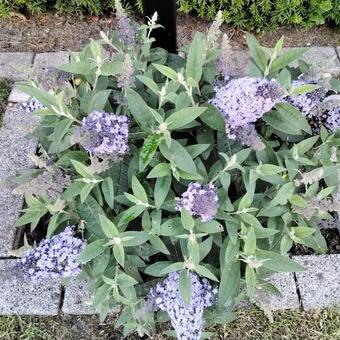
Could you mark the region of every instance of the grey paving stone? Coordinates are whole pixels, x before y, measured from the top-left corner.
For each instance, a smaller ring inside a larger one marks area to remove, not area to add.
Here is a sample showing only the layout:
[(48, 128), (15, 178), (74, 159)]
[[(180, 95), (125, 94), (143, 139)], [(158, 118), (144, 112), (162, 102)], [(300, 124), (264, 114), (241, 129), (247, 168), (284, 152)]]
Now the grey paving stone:
[(34, 131), (38, 124), (39, 124), (40, 118), (39, 116), (33, 114), (27, 113), (21, 108), (21, 103), (9, 103), (5, 112), (2, 125), (5, 129), (13, 131), (16, 135), (21, 136), (25, 136), (30, 133)]
[(15, 84), (12, 89), (10, 95), (8, 99), (9, 102), (15, 103), (19, 103), (27, 101), (30, 97), (26, 94), (22, 92), (17, 88), (17, 84)]
[(0, 236), (1, 234), (0, 243), (0, 258), (10, 257), (17, 231), (15, 224), (17, 220), (20, 216), (21, 210), (23, 207), (23, 198), (24, 197), (12, 194), (13, 188), (5, 181), (8, 176), (14, 176), (15, 172), (0, 171)]
[(339, 62), (340, 60), (340, 46), (338, 46), (337, 48), (336, 46), (336, 51), (338, 56)]
[(340, 279), (339, 275), (340, 271), (340, 254), (333, 254), (330, 255), (295, 256), (294, 259), (296, 261), (306, 268), (306, 271), (296, 273), (297, 283), (300, 292), (302, 305), (304, 309), (322, 308), (329, 306), (335, 306), (340, 307)]
[(40, 282), (34, 283), (20, 275), (20, 270), (15, 267), (16, 260), (0, 260), (0, 315), (40, 315), (44, 316), (51, 315), (58, 315), (61, 295), (61, 288), (58, 282), (54, 281), (44, 280)]
[(272, 294), (258, 290), (256, 294), (257, 298), (261, 301), (261, 303), (271, 310), (299, 309), (300, 305), (299, 300), (297, 293), (296, 286), (293, 273), (276, 273), (271, 277), (270, 282), (280, 291), (281, 295)]
[[(336, 52), (333, 47), (311, 47), (305, 54), (303, 58), (310, 64), (313, 66), (314, 70), (318, 73), (330, 73), (333, 75), (339, 74), (340, 70), (340, 61)], [(235, 71), (234, 75), (239, 76), (245, 76), (249, 74), (249, 65), (250, 59), (248, 50), (242, 50), (234, 49), (232, 59), (235, 67)], [(284, 52), (292, 49), (290, 48), (284, 48)], [(291, 65), (297, 66), (297, 62), (295, 62)]]
[(16, 133), (14, 129), (13, 130), (5, 129), (4, 127), (0, 129), (0, 171), (18, 170), (30, 168), (34, 167), (33, 162), (29, 159), (29, 154), (35, 153), (37, 145), (37, 141), (32, 138), (22, 136), (21, 132)]
[(232, 55), (232, 61), (235, 69), (233, 75), (236, 76), (244, 76), (249, 75), (249, 61), (250, 63), (249, 51), (245, 50), (234, 49)]
[(33, 53), (27, 52), (22, 52), (24, 53), (18, 52), (13, 53), (11, 52), (0, 53), (0, 78), (2, 77), (9, 78), (15, 80), (22, 80), (27, 79), (28, 75), (29, 75), (29, 71), (32, 66), (33, 60)]
[[(334, 47), (312, 47), (304, 54), (303, 58), (307, 63), (311, 65), (316, 73), (326, 73), (337, 74), (340, 69), (340, 62)], [(293, 65), (297, 65), (294, 62)]]
[(88, 284), (84, 281), (73, 280), (65, 287), (65, 291), (64, 300), (62, 308), (63, 313), (67, 314), (78, 315), (91, 315), (96, 313), (94, 309), (90, 304), (91, 296), (88, 290)]
[(38, 68), (46, 66), (54, 66), (56, 67), (63, 64), (68, 63), (69, 59), (69, 54), (68, 52), (60, 51), (61, 52), (56, 52), (40, 53), (36, 54), (36, 55), (34, 59), (34, 68)]
[(0, 170), (16, 170), (33, 167), (34, 165), (28, 155), (36, 152), (37, 140), (27, 134), (33, 131), (39, 120), (39, 117), (26, 113), (20, 109), (20, 104), (10, 104), (7, 108), (4, 116), (3, 125), (0, 130)]

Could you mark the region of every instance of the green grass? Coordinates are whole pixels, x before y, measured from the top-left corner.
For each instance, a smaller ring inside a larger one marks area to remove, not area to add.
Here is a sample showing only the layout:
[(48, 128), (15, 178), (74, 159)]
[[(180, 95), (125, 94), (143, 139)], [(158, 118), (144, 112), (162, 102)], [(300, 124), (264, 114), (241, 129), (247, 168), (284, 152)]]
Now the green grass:
[(13, 82), (12, 81), (5, 78), (0, 78), (0, 124), (2, 123), (3, 115), (6, 109), (7, 104), (7, 100), (9, 96)]
[[(305, 312), (296, 311), (274, 312), (274, 322), (271, 324), (264, 314), (256, 308), (250, 310), (238, 312), (238, 318), (235, 322), (216, 328), (216, 337), (211, 339), (246, 340), (271, 340), (282, 339), (293, 340), (297, 339), (310, 340), (335, 340), (340, 339), (340, 310), (325, 309), (321, 311)], [(117, 340), (122, 339), (121, 333), (114, 331), (114, 318), (101, 325), (96, 317), (75, 316), (53, 317), (19, 317), (11, 316), (9, 317), (0, 317), (0, 339), (13, 340), (76, 340), (80, 339), (84, 340), (88, 339), (94, 340), (99, 339), (106, 340), (113, 339)], [(168, 338), (157, 333), (153, 338), (159, 340)], [(134, 340), (139, 337), (133, 337)]]

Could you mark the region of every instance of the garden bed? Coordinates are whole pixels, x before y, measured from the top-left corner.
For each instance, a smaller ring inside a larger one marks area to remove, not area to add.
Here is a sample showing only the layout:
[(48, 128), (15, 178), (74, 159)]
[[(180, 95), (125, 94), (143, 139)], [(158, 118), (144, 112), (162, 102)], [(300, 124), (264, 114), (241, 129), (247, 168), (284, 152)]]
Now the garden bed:
[[(10, 18), (6, 18), (0, 19), (0, 52), (24, 52), (28, 51), (37, 52), (48, 52), (64, 50), (80, 51), (90, 38), (97, 38), (100, 31), (107, 31), (115, 28), (116, 22), (114, 16), (102, 17), (87, 16), (83, 20), (77, 17), (48, 14), (27, 17), (14, 15)], [(263, 33), (258, 37), (262, 44), (272, 48), (278, 39), (283, 35), (285, 36), (286, 47), (325, 46), (340, 46), (340, 38), (339, 29), (333, 29), (326, 26), (316, 27), (308, 29), (304, 28), (286, 27), (280, 28), (273, 32)], [(193, 34), (197, 31), (205, 32), (210, 25), (209, 21), (202, 19), (198, 19), (188, 15), (178, 15), (178, 43), (180, 46), (188, 43), (192, 38)], [(231, 43), (234, 48), (244, 49), (246, 47), (244, 31), (239, 29), (224, 25), (222, 30), (230, 36)]]
[[(326, 256), (295, 257), (296, 261), (307, 267), (308, 272), (301, 274), (297, 273), (293, 274), (275, 274), (273, 281), (277, 284), (279, 289), (281, 288), (284, 294), (283, 299), (278, 298), (272, 299), (264, 296), (264, 305), (272, 309), (279, 308), (283, 309), (288, 307), (293, 308), (299, 308), (301, 303), (304, 308), (313, 308), (321, 305), (322, 300), (325, 306), (326, 306), (332, 303), (338, 304), (340, 300), (338, 295), (339, 289), (338, 290), (339, 282), (333, 281), (339, 268), (339, 255)], [(81, 309), (86, 305), (86, 301), (83, 301), (84, 296), (80, 295), (75, 298), (75, 292), (80, 290), (79, 286), (75, 283), (72, 290), (70, 287), (66, 288), (65, 299), (61, 293), (60, 286), (50, 281), (46, 282), (49, 288), (45, 290), (51, 293), (48, 298), (53, 300), (53, 302), (48, 304), (52, 309), (43, 310), (44, 313), (53, 315), (59, 312), (60, 308), (69, 313), (81, 313)], [(0, 276), (0, 280), (2, 279), (0, 286), (2, 290), (7, 290), (8, 294), (0, 307), (3, 313), (14, 313), (17, 303), (12, 299), (15, 294), (15, 291), (19, 292), (25, 296), (30, 290), (24, 291), (18, 287), (23, 287), (19, 280), (15, 285), (11, 285), (11, 280), (6, 273), (14, 261), (8, 260), (2, 260), (2, 270)], [(116, 234), (115, 227), (111, 224), (107, 225), (108, 221), (102, 219), (95, 225), (102, 225), (105, 235), (110, 234), (112, 239), (116, 241)], [(137, 205), (140, 205), (140, 200), (143, 200), (145, 195), (146, 195), (144, 191), (137, 193), (137, 189), (141, 190), (141, 186), (137, 179), (135, 180), (133, 189), (133, 193), (137, 196), (135, 197), (131, 195), (127, 196), (131, 201), (131, 196), (136, 204), (136, 197), (138, 196)], [(319, 49), (322, 55), (334, 55), (332, 62), (335, 69), (339, 67), (339, 61), (334, 49), (330, 48), (325, 50)], [(14, 115), (10, 116), (16, 111), (12, 109), (19, 107), (14, 105), (12, 108), (7, 111), (8, 115), (5, 126), (11, 133), (11, 121), (15, 121), (19, 118)], [(327, 292), (318, 288), (323, 285), (330, 285), (330, 289), (334, 292), (334, 296), (329, 296)], [(27, 310), (29, 313), (40, 314), (33, 311), (27, 306), (20, 306), (18, 313), (23, 313)], [(87, 262), (93, 259), (92, 254), (86, 254), (84, 251), (83, 256), (81, 261)], [(182, 220), (189, 224), (188, 225), (195, 222), (191, 222), (190, 217), (186, 216), (182, 209)], [(20, 170), (17, 169), (12, 168), (19, 163), (13, 163), (11, 160), (7, 165), (7, 170)], [(86, 179), (87, 174), (86, 171), (82, 171), (79, 165), (75, 166), (78, 172)], [(277, 254), (281, 260), (285, 259), (287, 266), (293, 266), (292, 262), (288, 259)], [(125, 263), (120, 254), (115, 253), (115, 257), (117, 258), (119, 263)], [(34, 290), (34, 284), (26, 282), (24, 283), (30, 287), (31, 291)], [(214, 280), (214, 276), (206, 272), (201, 268), (200, 270)], [(121, 196), (119, 199), (121, 204), (127, 204)], [(311, 297), (315, 297), (316, 304), (311, 303)], [(180, 140), (184, 135), (179, 132), (177, 136)], [(4, 150), (3, 154), (8, 155), (11, 150)], [(255, 249), (256, 247), (256, 239), (255, 232), (253, 229), (253, 238), (255, 238)], [(165, 158), (173, 159), (164, 151), (165, 155)], [(26, 299), (28, 304), (33, 303), (32, 300)], [(104, 193), (105, 199), (110, 202), (109, 198)], [(170, 78), (173, 77), (173, 73), (169, 73), (169, 69), (167, 74), (170, 74)], [(248, 201), (244, 200), (241, 203), (246, 205)], [(252, 235), (248, 232), (247, 237), (250, 239)], [(135, 248), (139, 251), (144, 251), (143, 248)], [(297, 293), (297, 289), (300, 293), (300, 301)], [(280, 167), (274, 165), (275, 171)], [(182, 166), (185, 167), (188, 165), (182, 162)], [(55, 106), (51, 106), (51, 110), (55, 110)], [(246, 218), (253, 217), (249, 213)], [(27, 151), (25, 150), (25, 156), (27, 159)], [(20, 167), (21, 169), (24, 163), (20, 163)], [(75, 305), (79, 307), (72, 310)], [(86, 313), (92, 313), (92, 311), (88, 310)], [(14, 144), (13, 143), (9, 146), (13, 148)], [(84, 215), (84, 220), (89, 217)], [(172, 124), (178, 124), (175, 120)], [(221, 180), (222, 185), (226, 183)], [(301, 231), (305, 232), (307, 227)], [(259, 157), (263, 157), (265, 156), (260, 154)], [(35, 61), (39, 60), (36, 56)], [(262, 163), (257, 166), (260, 168)], [(17, 97), (20, 98), (20, 92)], [(323, 62), (319, 58), (319, 62)], [(141, 125), (143, 125), (143, 121), (142, 119)], [(18, 162), (22, 162), (21, 158)], [(85, 184), (86, 180), (82, 180)], [(85, 254), (90, 258), (86, 258)], [(82, 287), (86, 289), (86, 285)], [(306, 294), (307, 298), (303, 298)], [(89, 299), (89, 295), (85, 299)], [(130, 207), (135, 207), (135, 204)], [(142, 222), (145, 223), (145, 218)], [(310, 284), (312, 279), (313, 284)], [(290, 269), (287, 271), (294, 271)], [(40, 97), (44, 100), (43, 96)], [(70, 302), (71, 299), (75, 300)], [(20, 158), (19, 156), (14, 158)], [(181, 162), (180, 158), (178, 162)], [(234, 167), (234, 164), (230, 165)], [(243, 213), (241, 210), (239, 213)], [(252, 226), (248, 227), (252, 229)], [(220, 230), (216, 231), (220, 233)], [(125, 235), (131, 235), (130, 233)], [(167, 245), (171, 247), (171, 244)], [(137, 107), (132, 105), (132, 107)], [(244, 251), (246, 252), (250, 249)], [(293, 268), (298, 268), (297, 266)], [(154, 254), (149, 255), (153, 256)], [(297, 287), (294, 285), (297, 284)], [(178, 145), (179, 149), (180, 145)], [(29, 162), (28, 166), (30, 166)], [(85, 202), (86, 196), (84, 200)], [(45, 229), (45, 225), (43, 229)]]

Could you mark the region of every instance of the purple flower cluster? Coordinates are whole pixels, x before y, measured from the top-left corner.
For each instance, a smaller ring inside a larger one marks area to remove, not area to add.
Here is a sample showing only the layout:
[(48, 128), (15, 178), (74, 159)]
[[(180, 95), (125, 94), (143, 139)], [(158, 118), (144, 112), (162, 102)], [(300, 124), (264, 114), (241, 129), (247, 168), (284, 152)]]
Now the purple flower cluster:
[[(298, 109), (307, 117), (311, 110), (323, 100), (326, 94), (326, 92), (324, 88), (321, 87), (313, 91), (303, 94), (295, 96), (289, 96), (284, 99), (284, 102), (288, 103), (292, 105)], [(313, 82), (309, 83), (303, 80), (296, 80), (292, 81), (292, 86), (299, 87), (308, 84), (313, 84)]]
[(124, 155), (128, 150), (128, 138), (129, 134), (128, 125), (128, 118), (124, 115), (118, 115), (105, 112), (94, 111), (87, 117), (83, 119), (82, 125), (76, 132), (76, 137), (87, 151), (96, 154), (111, 154)]
[(217, 211), (218, 207), (218, 198), (214, 184), (202, 185), (196, 182), (194, 183), (190, 183), (187, 190), (182, 194), (181, 198), (177, 198), (177, 203), (176, 208), (179, 212), (183, 208), (190, 212), (194, 216), (198, 216), (204, 222), (209, 221), (213, 219)]
[(20, 106), (23, 111), (27, 113), (32, 113), (40, 109), (42, 109), (46, 107), (38, 101), (38, 100), (34, 98), (32, 99), (31, 99), (22, 103), (21, 104)]
[(46, 239), (41, 242), (39, 246), (29, 251), (24, 257), (20, 259), (20, 265), (26, 275), (27, 274), (32, 280), (45, 279), (58, 279), (64, 277), (76, 277), (81, 271), (80, 266), (77, 262), (78, 257), (85, 245), (84, 241), (73, 236), (73, 227), (67, 227), (63, 232), (55, 236), (50, 239)]
[(215, 96), (210, 102), (220, 110), (224, 117), (226, 124), (226, 130), (230, 139), (237, 139), (237, 130), (242, 127), (246, 126), (257, 121), (265, 113), (272, 109), (276, 104), (282, 100), (283, 95), (283, 91), (279, 84), (274, 80), (270, 80), (259, 78), (244, 77), (242, 78), (233, 79), (225, 85), (215, 87)]
[(236, 140), (237, 140), (242, 144), (246, 146), (250, 147), (255, 150), (261, 150), (265, 148), (264, 144), (261, 140), (255, 128), (254, 124), (248, 124), (243, 126), (236, 129), (235, 132)]
[(200, 279), (195, 273), (190, 273), (192, 287), (190, 305), (184, 302), (179, 290), (179, 275), (176, 271), (169, 274), (165, 280), (161, 283), (158, 283), (155, 287), (151, 289), (147, 297), (147, 303), (151, 305), (154, 311), (161, 310), (167, 312), (171, 320), (171, 323), (176, 332), (178, 339), (187, 340), (200, 340), (203, 327), (203, 317), (204, 309), (211, 306), (215, 303), (217, 294), (217, 289), (212, 287), (208, 280), (204, 278)]
[(338, 130), (340, 129), (340, 107), (338, 107), (331, 110), (326, 113), (327, 116), (324, 122), (324, 125), (327, 130), (332, 133), (334, 133)]
[(325, 99), (325, 100), (314, 107), (311, 110), (306, 116), (309, 123), (314, 134), (319, 134), (321, 125), (323, 125), (330, 133), (334, 133), (340, 129), (340, 102), (336, 100), (327, 100), (333, 96), (331, 96)]

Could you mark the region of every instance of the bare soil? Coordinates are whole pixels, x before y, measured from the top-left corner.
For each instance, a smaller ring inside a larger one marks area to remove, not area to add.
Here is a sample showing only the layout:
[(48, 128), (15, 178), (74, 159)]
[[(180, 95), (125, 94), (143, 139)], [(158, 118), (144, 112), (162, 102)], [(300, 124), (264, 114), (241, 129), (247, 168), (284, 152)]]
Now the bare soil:
[[(66, 15), (62, 16), (57, 14), (51, 13), (33, 16), (26, 16), (14, 12), (10, 18), (4, 18), (0, 19), (0, 52), (17, 52), (22, 51), (45, 52), (63, 50), (69, 50), (78, 51), (88, 42), (90, 38), (98, 38), (100, 31), (109, 31), (115, 27), (115, 20), (114, 16), (88, 16), (81, 18)], [(321, 26), (308, 29), (304, 28), (297, 28), (292, 26), (278, 29), (276, 32), (268, 32), (257, 35), (262, 44), (269, 47), (274, 45), (277, 40), (283, 35), (285, 36), (285, 46), (289, 47), (294, 46), (340, 46), (340, 28), (332, 28), (325, 26)], [(178, 45), (180, 46), (191, 41), (192, 37), (196, 31), (206, 32), (211, 22), (193, 17), (189, 15), (178, 15)], [(222, 30), (228, 34), (234, 47), (245, 48), (245, 31), (231, 27), (223, 24)]]

